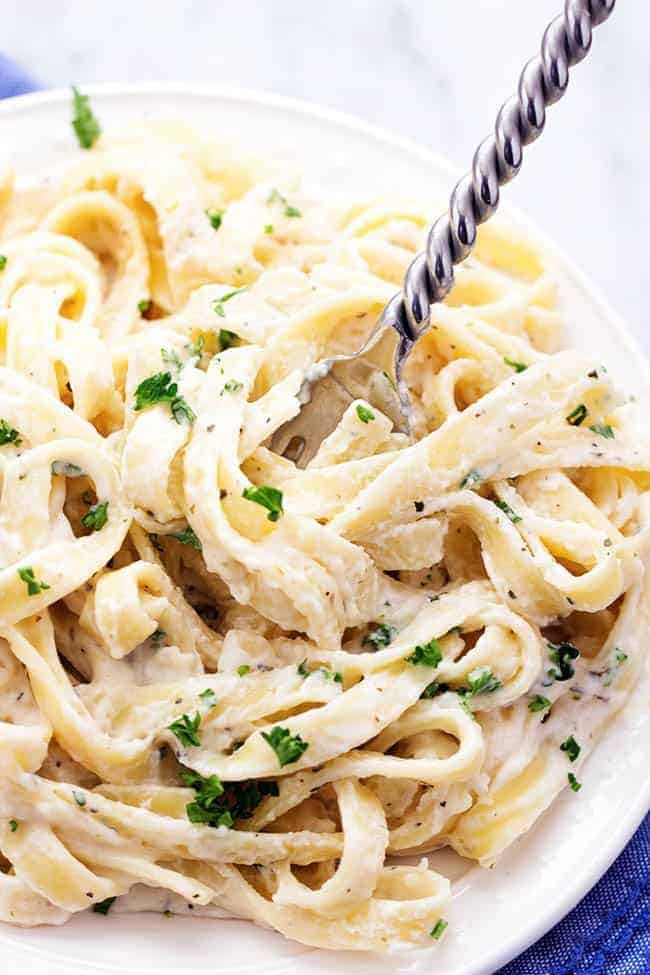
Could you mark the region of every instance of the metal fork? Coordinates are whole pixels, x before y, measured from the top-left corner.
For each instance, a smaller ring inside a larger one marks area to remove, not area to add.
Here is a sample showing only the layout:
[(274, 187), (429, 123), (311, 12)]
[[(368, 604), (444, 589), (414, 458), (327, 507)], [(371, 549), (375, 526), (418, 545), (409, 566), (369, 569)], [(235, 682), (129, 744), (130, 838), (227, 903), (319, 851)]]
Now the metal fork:
[(471, 169), (456, 185), (450, 197), (449, 209), (431, 226), (425, 250), (418, 254), (407, 270), (402, 290), (389, 302), (366, 343), (354, 354), (324, 358), (307, 372), (299, 394), (301, 413), (278, 429), (271, 441), (271, 448), (304, 468), (317, 452), (323, 440), (335, 428), (347, 406), (356, 398), (364, 398), (391, 417), (396, 429), (412, 434), (413, 424), (411, 401), (403, 376), (405, 364), (417, 340), (430, 328), (430, 305), (443, 300), (454, 285), (454, 266), (466, 259), (476, 243), (477, 227), (493, 215), (499, 204), (499, 187), (513, 179), (521, 167), (524, 147), (538, 138), (544, 128), (546, 107), (561, 99), (568, 85), (569, 68), (580, 62), (591, 49), (592, 28), (607, 20), (617, 0), (566, 0), (563, 12), (550, 23), (544, 32), (540, 53), (527, 62), (520, 75), (517, 91), (499, 109), (493, 134), (486, 138), (475, 152)]

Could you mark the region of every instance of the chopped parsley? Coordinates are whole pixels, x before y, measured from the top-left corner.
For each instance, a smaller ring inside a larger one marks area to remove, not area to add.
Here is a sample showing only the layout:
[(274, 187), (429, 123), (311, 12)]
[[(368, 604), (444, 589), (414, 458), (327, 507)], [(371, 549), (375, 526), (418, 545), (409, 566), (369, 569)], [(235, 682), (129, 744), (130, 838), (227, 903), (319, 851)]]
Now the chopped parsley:
[(582, 788), (582, 784), (578, 781), (573, 773), (569, 771), (568, 776), (568, 780), (570, 787), (573, 792), (578, 792)]
[(7, 444), (13, 444), (18, 447), (22, 442), (20, 432), (9, 425), (9, 423), (4, 419), (0, 419), (0, 446), (3, 446)]
[(220, 329), (219, 331), (218, 338), (221, 352), (237, 344), (239, 337), (235, 332), (225, 329)]
[(139, 312), (141, 316), (145, 316), (151, 309), (152, 305), (152, 301), (149, 299), (143, 299), (138, 302), (137, 307)]
[(189, 524), (187, 528), (179, 532), (171, 533), (171, 537), (176, 539), (181, 543), (190, 546), (200, 553), (202, 550), (202, 543)]
[(14, 819), (10, 819), (9, 822), (9, 826), (11, 833), (16, 832), (19, 827), (19, 825), (18, 821)]
[(248, 286), (246, 285), (226, 293), (219, 298), (214, 300), (212, 303), (212, 308), (217, 315), (221, 317), (225, 317), (224, 303), (236, 296), (247, 290)]
[(237, 667), (237, 672), (240, 677), (246, 676), (251, 670), (251, 666), (247, 664), (243, 664)]
[(379, 623), (376, 628), (370, 631), (363, 639), (363, 645), (372, 646), (376, 648), (389, 646), (396, 631), (394, 627), (384, 623)]
[(252, 780), (223, 784), (217, 775), (206, 777), (187, 769), (181, 773), (182, 782), (195, 791), (195, 800), (186, 806), (186, 812), (189, 820), (194, 823), (202, 823), (213, 827), (226, 826), (230, 828), (236, 819), (245, 819), (249, 818), (265, 796), (277, 796), (279, 792), (277, 784), (274, 780)]
[(613, 682), (620, 667), (628, 659), (628, 655), (618, 648), (615, 648), (615, 659), (613, 664), (612, 664), (605, 670), (602, 678), (604, 686), (610, 686)]
[(135, 391), (135, 401), (134, 410), (138, 411), (165, 402), (169, 403), (172, 415), (178, 424), (184, 416), (191, 424), (197, 417), (183, 397), (179, 395), (177, 383), (172, 381), (171, 372), (161, 372), (148, 377), (139, 384)]
[(199, 360), (202, 358), (205, 342), (205, 337), (203, 333), (200, 333), (197, 338), (196, 342), (191, 342), (186, 344), (186, 349), (190, 358), (195, 358)]
[(494, 502), (499, 509), (504, 512), (511, 522), (516, 523), (522, 521), (522, 517), (515, 512), (506, 502), (499, 499), (496, 499)]
[(192, 746), (197, 747), (201, 744), (198, 732), (201, 722), (201, 717), (198, 711), (193, 718), (186, 714), (182, 715), (168, 726), (168, 730), (172, 731), (184, 747)]
[(100, 914), (105, 916), (109, 913), (110, 909), (115, 901), (117, 897), (112, 896), (94, 904), (92, 908), (93, 911)]
[(571, 661), (576, 659), (579, 655), (579, 649), (566, 641), (556, 645), (551, 643), (548, 644), (550, 660), (558, 666), (549, 669), (547, 672), (549, 677), (557, 681), (566, 681), (574, 676), (575, 671)]
[(4, 255), (0, 254), (0, 271), (4, 270), (7, 264), (8, 258)]
[(584, 421), (588, 413), (587, 407), (583, 404), (578, 404), (574, 409), (566, 418), (566, 422), (573, 426), (580, 426)]
[(420, 696), (423, 699), (431, 699), (445, 692), (450, 689), (447, 684), (437, 682), (436, 680), (428, 684)]
[(366, 424), (375, 419), (375, 415), (373, 411), (367, 407), (362, 404), (358, 404), (356, 408), (356, 413), (359, 419), (362, 423)]
[(234, 393), (239, 391), (243, 388), (243, 384), (239, 381), (231, 379), (225, 383), (224, 387), (224, 391), (231, 393)]
[(217, 700), (215, 693), (213, 689), (208, 687), (201, 692), (198, 695), (201, 700), (203, 700), (208, 707), (212, 708), (216, 706)]
[(289, 204), (286, 199), (278, 190), (274, 188), (269, 195), (266, 202), (269, 206), (276, 203), (284, 205), (284, 214), (286, 217), (293, 218), (302, 217), (302, 212), (297, 208)]
[(467, 702), (479, 694), (487, 693), (491, 693), (497, 690), (502, 686), (502, 682), (497, 678), (493, 674), (489, 667), (484, 666), (475, 669), (468, 674), (469, 687), (460, 691)]
[(99, 531), (106, 525), (108, 518), (107, 511), (109, 502), (105, 501), (92, 506), (82, 519), (82, 526), (93, 531)]
[(21, 580), (27, 585), (28, 595), (31, 596), (39, 594), (41, 591), (51, 589), (50, 585), (36, 579), (35, 579), (32, 567), (24, 567), (17, 570), (17, 573)]
[(518, 373), (525, 371), (528, 367), (526, 364), (516, 361), (511, 358), (504, 356), (503, 358), (505, 363), (512, 368)]
[(268, 510), (267, 519), (272, 522), (277, 522), (283, 513), (283, 492), (277, 489), (269, 486), (248, 486), (244, 490), (242, 495), (245, 499), (260, 505)]
[(266, 224), (264, 227), (264, 233), (267, 234), (272, 234), (274, 231), (274, 226), (271, 224)]
[(406, 658), (406, 661), (414, 665), (422, 665), (430, 667), (437, 667), (443, 659), (443, 657), (440, 645), (436, 639), (432, 638), (429, 642), (423, 645), (417, 645), (414, 649), (413, 653)]
[(343, 677), (342, 673), (333, 671), (331, 668), (322, 666), (310, 671), (306, 658), (298, 665), (297, 670), (298, 674), (303, 677), (308, 677), (314, 673), (319, 673), (327, 680), (331, 680), (337, 683), (343, 683)]
[(529, 711), (534, 712), (539, 712), (549, 710), (552, 706), (552, 702), (547, 698), (541, 695), (536, 695), (528, 704)]
[(565, 741), (560, 744), (560, 749), (567, 754), (569, 761), (574, 762), (576, 761), (581, 751), (581, 747), (573, 736), (569, 736)]
[(90, 149), (97, 140), (101, 133), (101, 127), (90, 106), (89, 98), (81, 93), (77, 87), (73, 85), (73, 112), (72, 125), (80, 146), (85, 149)]
[(86, 804), (86, 797), (84, 793), (73, 788), (72, 793), (75, 803), (80, 807), (84, 807)]
[(60, 460), (57, 460), (51, 463), (51, 473), (54, 475), (61, 475), (73, 478), (78, 477), (86, 476), (86, 473), (76, 464)]
[(607, 439), (614, 439), (615, 435), (613, 428), (608, 424), (596, 423), (589, 426), (589, 429), (594, 433)]
[(466, 488), (472, 488), (481, 482), (482, 478), (481, 474), (475, 470), (471, 470), (461, 481), (459, 485), (461, 489)]
[(180, 372), (184, 364), (175, 349), (168, 350), (161, 347), (161, 356), (164, 363)]
[(444, 932), (448, 926), (448, 922), (442, 918), (437, 921), (435, 925), (430, 932), (430, 936), (435, 940), (439, 940)]
[(215, 208), (213, 209), (206, 209), (205, 213), (213, 229), (217, 230), (221, 227), (224, 210)]
[(298, 761), (310, 745), (302, 739), (300, 735), (292, 736), (289, 730), (280, 726), (276, 726), (269, 732), (262, 732), (262, 736), (277, 755), (278, 760), (281, 767)]

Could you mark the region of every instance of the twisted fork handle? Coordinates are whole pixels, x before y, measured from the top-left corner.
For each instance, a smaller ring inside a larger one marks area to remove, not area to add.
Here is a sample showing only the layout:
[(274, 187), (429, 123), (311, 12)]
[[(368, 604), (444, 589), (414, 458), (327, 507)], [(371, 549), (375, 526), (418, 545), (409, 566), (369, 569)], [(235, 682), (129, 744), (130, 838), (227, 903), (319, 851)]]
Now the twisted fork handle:
[(616, 0), (565, 0), (564, 12), (551, 22), (544, 33), (540, 53), (528, 62), (521, 73), (517, 92), (504, 103), (497, 115), (494, 132), (480, 144), (474, 156), (472, 168), (455, 186), (450, 199), (449, 210), (434, 223), (429, 233), (426, 249), (415, 258), (406, 272), (403, 288), (389, 303), (382, 314), (381, 326), (389, 325), (397, 331), (399, 338), (395, 361), (397, 382), (402, 386), (402, 368), (417, 338), (428, 329), (430, 322), (430, 305), (444, 299), (454, 285), (454, 267), (468, 256), (476, 242), (477, 226), (491, 217), (499, 205), (499, 188), (514, 178), (521, 166), (524, 147), (538, 138), (544, 127), (547, 107), (560, 99), (567, 88), (570, 68), (582, 60), (590, 50), (593, 28), (606, 20), (614, 9)]

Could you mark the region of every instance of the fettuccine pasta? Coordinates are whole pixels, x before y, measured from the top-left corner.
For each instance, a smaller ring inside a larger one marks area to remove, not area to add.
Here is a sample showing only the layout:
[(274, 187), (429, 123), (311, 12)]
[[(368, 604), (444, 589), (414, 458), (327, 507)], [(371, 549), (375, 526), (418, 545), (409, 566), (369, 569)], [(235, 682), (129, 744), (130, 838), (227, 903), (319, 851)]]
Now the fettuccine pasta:
[(79, 153), (45, 174), (7, 176), (0, 197), (0, 542), (0, 920), (17, 925), (59, 924), (89, 907), (103, 914), (134, 908), (144, 888), (161, 892), (160, 910), (247, 918), (312, 947), (383, 951), (435, 945), (444, 932), (452, 885), (426, 858), (442, 846), (488, 867), (537, 820), (564, 788), (579, 793), (581, 765), (628, 696), (642, 667), (649, 615), (645, 563), (650, 491), (650, 445), (603, 365), (561, 347), (554, 283), (542, 254), (506, 222), (491, 222), (408, 363), (407, 378), (416, 413), (417, 440), (411, 443), (373, 403), (355, 400), (304, 470), (271, 450), (271, 436), (299, 411), (298, 393), (305, 371), (327, 355), (359, 348), (423, 242), (434, 208), (391, 200), (340, 202), (177, 123), (149, 123), (108, 139), (77, 94)]

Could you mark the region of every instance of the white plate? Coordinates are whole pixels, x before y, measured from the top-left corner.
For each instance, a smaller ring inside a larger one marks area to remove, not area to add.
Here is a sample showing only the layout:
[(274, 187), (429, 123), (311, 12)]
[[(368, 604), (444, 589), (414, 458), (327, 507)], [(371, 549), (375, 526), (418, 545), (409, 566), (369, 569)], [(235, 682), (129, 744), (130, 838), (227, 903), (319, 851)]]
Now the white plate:
[[(399, 959), (328, 953), (299, 947), (243, 921), (170, 918), (152, 914), (133, 916), (78, 916), (63, 927), (18, 930), (4, 925), (0, 930), (0, 970), (32, 975), (79, 971), (109, 975), (163, 973), (255, 975), (324, 975), (337, 967), (348, 975), (381, 975), (435, 971), (441, 975), (489, 975), (546, 932), (591, 888), (627, 842), (650, 805), (650, 723), (647, 705), (650, 677), (647, 673), (626, 712), (608, 733), (584, 768), (580, 796), (567, 791), (532, 831), (503, 857), (494, 871), (482, 871), (450, 857), (456, 895), (447, 916), (450, 923), (444, 941), (431, 952)], [(148, 116), (183, 117), (258, 154), (276, 157), (292, 168), (298, 165), (325, 187), (390, 191), (402, 196), (418, 187), (445, 198), (456, 170), (423, 148), (344, 115), (280, 97), (224, 89), (155, 85), (90, 87), (93, 103), (106, 128)], [(515, 217), (547, 252), (558, 273), (570, 340), (609, 364), (628, 389), (647, 390), (650, 383), (649, 367), (621, 321), (568, 259), (519, 216)], [(18, 165), (33, 167), (73, 147), (68, 91), (23, 96), (0, 105), (0, 143)]]

